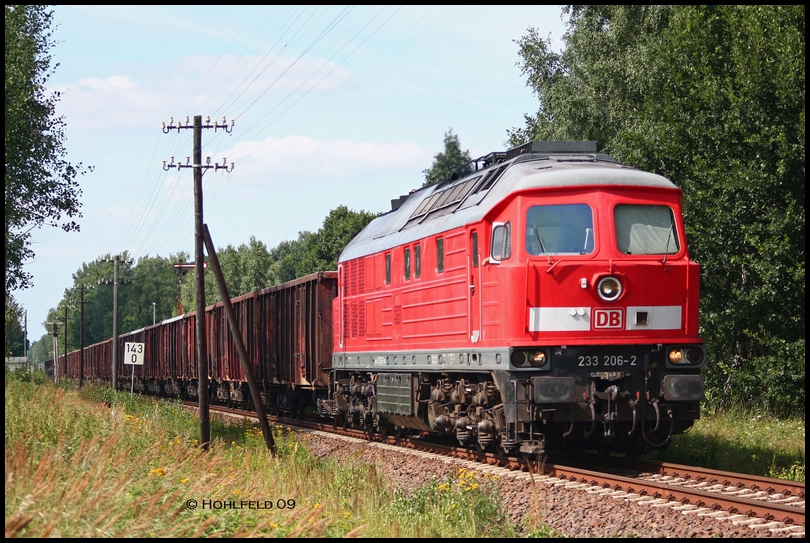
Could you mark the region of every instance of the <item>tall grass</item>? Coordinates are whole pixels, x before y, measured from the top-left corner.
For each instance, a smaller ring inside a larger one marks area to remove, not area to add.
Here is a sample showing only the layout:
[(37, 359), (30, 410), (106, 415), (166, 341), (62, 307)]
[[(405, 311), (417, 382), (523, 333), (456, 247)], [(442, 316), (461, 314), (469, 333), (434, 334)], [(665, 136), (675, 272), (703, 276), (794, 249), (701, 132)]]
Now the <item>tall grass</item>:
[[(202, 452), (197, 441), (198, 419), (181, 407), (89, 385), (79, 391), (7, 379), (5, 387), (5, 492), (6, 536), (41, 537), (163, 537), (254, 536), (333, 537), (352, 536), (381, 537), (506, 537), (522, 534), (522, 528), (509, 523), (499, 496), (498, 480), (463, 471), (444, 481), (434, 480), (408, 497), (392, 489), (379, 466), (351, 457), (342, 462), (315, 459), (300, 436), (278, 425), (273, 428), (279, 453), (273, 458), (267, 453), (260, 431), (248, 423), (231, 424), (212, 418), (212, 435), (216, 436), (208, 452)], [(535, 521), (533, 535), (552, 533)], [(189, 500), (196, 500), (197, 508), (189, 508)]]
[[(279, 426), (272, 427), (279, 452), (274, 458), (267, 453), (260, 431), (250, 424), (211, 419), (213, 440), (209, 453), (202, 452), (197, 441), (199, 424), (196, 416), (180, 406), (92, 385), (75, 391), (69, 387), (7, 378), (5, 386), (5, 495), (6, 535), (28, 537), (202, 537), (214, 536), (333, 537), (473, 537), (552, 536), (557, 534), (542, 523), (542, 507), (535, 503), (526, 514), (527, 524), (519, 527), (508, 521), (496, 478), (462, 470), (445, 479), (435, 479), (407, 496), (392, 489), (381, 467), (349, 454), (340, 462), (317, 459), (308, 451), (306, 437)], [(675, 438), (669, 450), (653, 454), (659, 459), (804, 481), (804, 421), (783, 421), (736, 410), (704, 417), (689, 433)], [(197, 508), (187, 507), (188, 500), (196, 500)]]
[(805, 481), (805, 420), (799, 417), (781, 419), (735, 406), (728, 409), (707, 413), (686, 433), (675, 437), (667, 450), (649, 453), (646, 457), (657, 460), (798, 481)]

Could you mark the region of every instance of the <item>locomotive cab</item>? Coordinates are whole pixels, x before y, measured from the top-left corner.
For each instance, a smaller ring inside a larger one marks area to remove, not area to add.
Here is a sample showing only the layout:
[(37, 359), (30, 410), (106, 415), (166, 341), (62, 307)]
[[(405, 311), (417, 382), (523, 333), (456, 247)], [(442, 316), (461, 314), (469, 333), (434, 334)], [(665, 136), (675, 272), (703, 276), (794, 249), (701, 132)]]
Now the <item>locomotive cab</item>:
[(484, 259), (482, 306), (492, 309), (505, 299), (522, 302), (523, 310), (497, 316), (495, 311), (484, 311), (483, 321), (498, 324), (482, 332), (485, 339), (500, 335), (509, 348), (510, 373), (495, 376), (507, 404), (504, 441), (514, 445), (533, 441), (531, 434), (541, 434), (556, 447), (578, 443), (626, 449), (630, 446), (665, 447), (672, 435), (686, 430), (698, 416), (704, 388), (699, 370), (705, 362), (705, 350), (697, 334), (699, 266), (689, 258), (683, 233), (680, 191), (666, 181), (656, 180), (626, 178), (602, 171), (598, 165), (593, 168), (578, 168), (576, 182), (545, 185), (511, 194), (491, 221), (490, 256)]

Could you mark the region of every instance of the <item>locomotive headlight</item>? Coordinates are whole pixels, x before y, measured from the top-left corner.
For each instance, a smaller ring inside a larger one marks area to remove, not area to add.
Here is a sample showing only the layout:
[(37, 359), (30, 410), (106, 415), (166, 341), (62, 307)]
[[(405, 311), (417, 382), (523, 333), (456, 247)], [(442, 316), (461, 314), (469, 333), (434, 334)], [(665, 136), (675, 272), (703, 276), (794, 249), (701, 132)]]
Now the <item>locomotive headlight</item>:
[(700, 364), (703, 360), (703, 354), (702, 350), (698, 348), (690, 347), (691, 348), (684, 349), (686, 358), (689, 362), (691, 364), (695, 365)]
[(525, 351), (517, 350), (511, 354), (511, 362), (513, 366), (518, 367), (524, 367), (529, 364), (529, 360)]
[(682, 350), (678, 348), (679, 349), (671, 349), (668, 354), (669, 361), (674, 364), (680, 364), (683, 358), (683, 354)]
[(545, 352), (541, 350), (530, 354), (530, 364), (535, 367), (542, 367), (546, 364), (548, 359)]
[(614, 277), (604, 277), (598, 282), (597, 291), (600, 297), (601, 298), (606, 301), (615, 301), (622, 294), (622, 286), (619, 280)]
[(704, 363), (705, 357), (704, 350), (698, 346), (679, 346), (675, 347), (671, 347), (667, 352), (667, 360), (669, 364), (681, 366), (688, 366), (697, 367)]
[(548, 366), (549, 358), (546, 352), (541, 349), (536, 350), (520, 349), (516, 349), (511, 354), (510, 359), (513, 366), (519, 368), (530, 368), (528, 367), (541, 368)]

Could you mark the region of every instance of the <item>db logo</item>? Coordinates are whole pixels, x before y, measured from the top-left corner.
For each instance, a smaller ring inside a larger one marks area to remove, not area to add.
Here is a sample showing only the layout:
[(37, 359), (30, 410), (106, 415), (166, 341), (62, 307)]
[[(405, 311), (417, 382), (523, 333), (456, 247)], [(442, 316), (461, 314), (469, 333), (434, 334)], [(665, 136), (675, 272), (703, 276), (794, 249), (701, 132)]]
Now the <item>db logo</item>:
[(594, 309), (593, 314), (593, 329), (622, 329), (622, 309)]

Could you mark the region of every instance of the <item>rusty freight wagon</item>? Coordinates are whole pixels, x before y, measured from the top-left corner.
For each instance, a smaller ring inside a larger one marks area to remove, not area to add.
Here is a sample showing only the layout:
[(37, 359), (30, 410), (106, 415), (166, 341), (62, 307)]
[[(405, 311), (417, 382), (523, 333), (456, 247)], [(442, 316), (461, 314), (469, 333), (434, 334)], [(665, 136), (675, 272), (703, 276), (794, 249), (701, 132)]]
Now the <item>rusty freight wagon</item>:
[[(302, 414), (305, 405), (315, 405), (313, 398), (327, 394), (331, 361), (333, 328), (331, 306), (337, 292), (337, 272), (319, 272), (295, 280), (231, 299), (239, 329), (249, 357), (249, 362), (261, 389), (263, 402), (274, 412)], [(195, 400), (199, 392), (196, 358), (196, 313), (189, 313), (119, 336), (117, 364), (118, 389), (130, 390), (133, 366), (124, 363), (126, 343), (144, 343), (144, 365), (134, 367), (134, 389), (141, 393)], [(227, 320), (222, 302), (206, 307), (206, 342), (209, 372), (209, 396), (214, 402), (248, 407), (250, 403), (247, 382)], [(83, 375), (85, 381), (112, 384), (112, 339), (85, 347)], [(79, 350), (68, 353), (68, 378), (79, 381)], [(64, 357), (60, 357), (59, 375), (65, 375)], [(50, 375), (53, 375), (53, 361), (49, 361)]]

